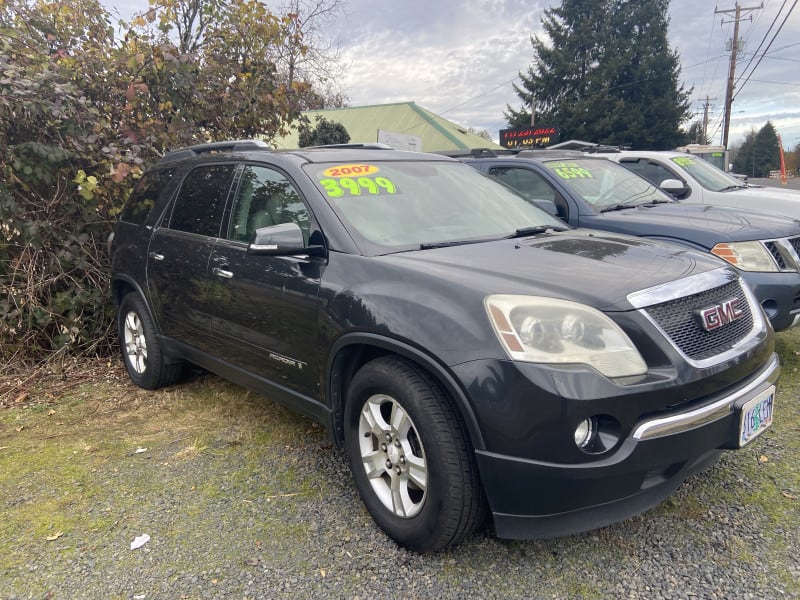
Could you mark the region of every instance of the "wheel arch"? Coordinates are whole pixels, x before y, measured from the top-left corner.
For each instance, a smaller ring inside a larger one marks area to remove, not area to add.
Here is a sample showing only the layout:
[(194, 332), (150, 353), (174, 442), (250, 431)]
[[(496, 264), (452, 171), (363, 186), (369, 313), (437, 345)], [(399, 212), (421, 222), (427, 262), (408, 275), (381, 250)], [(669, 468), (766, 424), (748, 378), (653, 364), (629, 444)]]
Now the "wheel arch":
[(145, 305), (150, 317), (158, 332), (160, 333), (160, 328), (151, 304), (147, 296), (144, 291), (136, 280), (124, 274), (118, 274), (112, 279), (111, 290), (112, 301), (116, 309), (118, 310), (123, 298), (129, 293), (134, 292), (141, 298)]
[(437, 382), (461, 419), (472, 447), (477, 450), (485, 449), (483, 437), (475, 415), (463, 389), (448, 369), (428, 354), (416, 347), (402, 341), (371, 333), (350, 333), (340, 338), (333, 346), (329, 356), (327, 367), (326, 391), (330, 402), (331, 412), (330, 434), (334, 442), (341, 447), (344, 442), (344, 404), (348, 385), (359, 368), (371, 360), (381, 356), (394, 355), (404, 358), (414, 364)]

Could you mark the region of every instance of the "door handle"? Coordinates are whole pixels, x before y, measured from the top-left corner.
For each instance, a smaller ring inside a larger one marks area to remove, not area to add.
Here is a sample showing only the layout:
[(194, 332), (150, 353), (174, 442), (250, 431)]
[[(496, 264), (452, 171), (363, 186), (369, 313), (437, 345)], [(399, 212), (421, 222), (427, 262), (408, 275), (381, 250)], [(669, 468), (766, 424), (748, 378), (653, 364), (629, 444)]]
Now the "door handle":
[(149, 256), (153, 259), (157, 261), (162, 261), (166, 257), (162, 254), (155, 252), (150, 251), (152, 252), (149, 252)]
[(217, 267), (213, 267), (211, 271), (213, 275), (224, 278), (228, 279), (233, 278), (233, 272), (229, 271)]

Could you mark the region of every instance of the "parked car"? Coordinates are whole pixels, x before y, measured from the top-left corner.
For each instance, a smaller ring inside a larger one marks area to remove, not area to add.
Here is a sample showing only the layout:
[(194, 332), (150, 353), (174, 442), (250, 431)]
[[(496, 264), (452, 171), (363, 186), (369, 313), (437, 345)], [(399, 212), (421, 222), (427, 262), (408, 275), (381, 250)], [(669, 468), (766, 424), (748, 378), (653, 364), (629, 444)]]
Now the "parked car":
[(623, 151), (606, 153), (606, 157), (623, 165), (681, 201), (774, 213), (800, 219), (800, 191), (785, 188), (751, 185), (735, 175), (725, 172), (701, 158), (685, 153), (661, 151)]
[(111, 240), (112, 286), (124, 363), (133, 383), (148, 390), (177, 382), (185, 363), (192, 363), (274, 399), (324, 424), (335, 444), (343, 446), (357, 490), (377, 524), (399, 544), (417, 551), (437, 550), (458, 543), (482, 524), (488, 507), (500, 538), (549, 537), (600, 527), (648, 509), (672, 493), (685, 478), (713, 463), (723, 450), (742, 447), (770, 427), (779, 368), (772, 332), (749, 288), (737, 271), (711, 256), (649, 240), (571, 228), (498, 183), (453, 159), (364, 145), (272, 152), (259, 142), (237, 141), (194, 146), (170, 153), (145, 174), (123, 210)]
[(478, 150), (450, 153), (477, 169), (500, 180), (543, 208), (573, 226), (604, 230), (671, 242), (715, 255), (737, 268), (754, 292), (777, 332), (800, 324), (800, 221), (776, 215), (711, 206), (678, 203), (645, 179), (600, 155), (592, 155), (570, 150), (528, 150), (517, 153), (499, 154), (494, 151)]

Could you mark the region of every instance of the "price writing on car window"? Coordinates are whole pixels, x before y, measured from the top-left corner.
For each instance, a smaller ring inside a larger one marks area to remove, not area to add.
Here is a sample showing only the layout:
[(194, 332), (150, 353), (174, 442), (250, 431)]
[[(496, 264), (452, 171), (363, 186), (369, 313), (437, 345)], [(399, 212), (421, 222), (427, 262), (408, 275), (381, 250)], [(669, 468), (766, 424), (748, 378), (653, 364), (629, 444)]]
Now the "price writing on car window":
[(380, 170), (377, 166), (368, 164), (347, 164), (328, 168), (322, 173), (325, 177), (332, 178), (352, 177), (355, 176), (374, 175)]
[(587, 169), (579, 166), (575, 163), (556, 163), (546, 165), (557, 174), (561, 179), (577, 179), (575, 178), (584, 179), (593, 178), (591, 172)]
[(692, 158), (682, 157), (677, 157), (672, 159), (673, 162), (678, 165), (684, 167), (688, 167), (694, 165), (696, 161)]
[(347, 177), (342, 177), (338, 179), (328, 178), (320, 180), (320, 184), (328, 197), (333, 198), (345, 196), (359, 196), (363, 194), (369, 195), (388, 194), (395, 194), (397, 190), (395, 185), (390, 179), (383, 177), (374, 177), (376, 178), (362, 177), (355, 178)]

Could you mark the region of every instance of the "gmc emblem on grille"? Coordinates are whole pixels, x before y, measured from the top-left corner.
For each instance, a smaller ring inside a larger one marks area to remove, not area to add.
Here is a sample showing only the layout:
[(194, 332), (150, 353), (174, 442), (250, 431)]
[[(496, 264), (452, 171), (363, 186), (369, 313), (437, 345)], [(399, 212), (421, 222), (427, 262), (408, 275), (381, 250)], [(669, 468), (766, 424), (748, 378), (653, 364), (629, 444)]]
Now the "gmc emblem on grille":
[(743, 310), (738, 307), (740, 300), (739, 298), (731, 298), (716, 305), (695, 311), (696, 316), (699, 320), (701, 326), (707, 331), (711, 331), (741, 318), (744, 314)]

